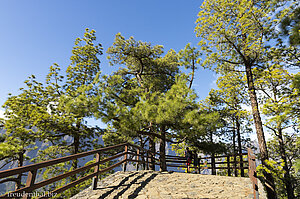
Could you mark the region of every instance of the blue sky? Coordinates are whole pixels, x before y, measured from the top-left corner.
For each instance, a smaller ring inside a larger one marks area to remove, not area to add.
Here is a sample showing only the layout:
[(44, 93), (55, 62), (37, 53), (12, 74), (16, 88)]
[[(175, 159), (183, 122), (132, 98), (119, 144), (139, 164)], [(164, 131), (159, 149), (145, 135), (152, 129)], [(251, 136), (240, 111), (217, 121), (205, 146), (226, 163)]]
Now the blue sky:
[[(2, 0), (0, 3), (0, 70), (0, 104), (2, 105), (7, 98), (7, 93), (18, 94), (18, 89), (24, 86), (23, 81), (33, 73), (39, 81), (43, 82), (50, 66), (54, 63), (58, 63), (64, 71), (70, 62), (69, 59), (75, 38), (83, 36), (85, 28), (96, 29), (97, 42), (102, 43), (105, 52), (108, 47), (112, 45), (115, 35), (119, 32), (127, 38), (132, 35), (136, 40), (146, 41), (155, 44), (159, 44), (164, 46), (166, 51), (172, 48), (177, 52), (190, 42), (195, 46), (199, 40), (195, 35), (194, 31), (196, 18), (202, 1), (192, 0), (159, 0), (146, 1), (136, 0), (112, 0), (108, 1), (94, 0), (43, 0), (28, 0), (24, 1), (16, 0)], [(207, 96), (210, 89), (214, 86), (215, 76), (211, 71), (201, 69), (197, 72), (194, 86), (201, 100)], [(118, 66), (113, 67), (109, 66), (105, 54), (101, 58), (101, 68), (103, 72), (108, 74), (112, 71), (118, 68)]]

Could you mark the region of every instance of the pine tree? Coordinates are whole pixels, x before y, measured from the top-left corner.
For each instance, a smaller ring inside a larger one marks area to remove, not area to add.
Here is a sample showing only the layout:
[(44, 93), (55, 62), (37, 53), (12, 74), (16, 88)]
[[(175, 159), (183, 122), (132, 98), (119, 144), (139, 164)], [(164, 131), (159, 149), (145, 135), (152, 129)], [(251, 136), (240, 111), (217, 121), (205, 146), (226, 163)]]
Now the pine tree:
[[(214, 0), (212, 1), (204, 1), (201, 7), (201, 10), (198, 15), (196, 31), (197, 36), (203, 39), (198, 43), (206, 54), (206, 58), (203, 64), (206, 67), (215, 67), (215, 70), (220, 73), (226, 73), (232, 71), (244, 71), (247, 78), (247, 86), (249, 94), (249, 101), (251, 102), (252, 112), (258, 140), (262, 162), (262, 164), (266, 164), (265, 161), (269, 159), (263, 127), (258, 105), (257, 97), (254, 85), (253, 72), (253, 68), (258, 67), (263, 60), (266, 49), (267, 34), (273, 24), (267, 14), (271, 12), (273, 8), (273, 2), (237, 0), (227, 1)], [(273, 177), (266, 172), (266, 186), (268, 198), (276, 199), (276, 192)]]
[(262, 92), (261, 103), (263, 105), (263, 109), (262, 113), (265, 115), (266, 119), (265, 125), (272, 133), (278, 142), (278, 146), (280, 158), (283, 162), (283, 182), (285, 189), (288, 198), (295, 198), (293, 181), (291, 173), (291, 167), (289, 167), (289, 162), (287, 158), (287, 148), (288, 148), (286, 140), (285, 140), (287, 132), (290, 132), (289, 128), (295, 127), (297, 125), (292, 108), (294, 101), (299, 101), (298, 97), (293, 99), (291, 97), (294, 91), (290, 86), (291, 86), (293, 75), (286, 70), (284, 70), (282, 66), (275, 64), (270, 66), (265, 70), (262, 71), (260, 70), (255, 71), (256, 75), (256, 88)]

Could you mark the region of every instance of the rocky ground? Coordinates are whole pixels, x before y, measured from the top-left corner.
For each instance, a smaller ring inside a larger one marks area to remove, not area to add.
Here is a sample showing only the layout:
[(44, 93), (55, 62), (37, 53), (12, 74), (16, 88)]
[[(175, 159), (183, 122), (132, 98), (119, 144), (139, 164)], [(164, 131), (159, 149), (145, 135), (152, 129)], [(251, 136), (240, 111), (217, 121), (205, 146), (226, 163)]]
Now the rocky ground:
[[(171, 173), (166, 172), (150, 171), (140, 171), (118, 172), (110, 176), (99, 182), (96, 190), (93, 190), (89, 187), (78, 194), (72, 197), (72, 199), (82, 199), (125, 198), (150, 199), (185, 199), (189, 198), (196, 199), (208, 199), (216, 198), (241, 199), (248, 198), (246, 199), (254, 198), (252, 188), (252, 184), (249, 178), (233, 177), (219, 176), (195, 174), (179, 173), (175, 172)], [(260, 191), (259, 199), (265, 199), (266, 196), (260, 183), (259, 186), (259, 193)]]

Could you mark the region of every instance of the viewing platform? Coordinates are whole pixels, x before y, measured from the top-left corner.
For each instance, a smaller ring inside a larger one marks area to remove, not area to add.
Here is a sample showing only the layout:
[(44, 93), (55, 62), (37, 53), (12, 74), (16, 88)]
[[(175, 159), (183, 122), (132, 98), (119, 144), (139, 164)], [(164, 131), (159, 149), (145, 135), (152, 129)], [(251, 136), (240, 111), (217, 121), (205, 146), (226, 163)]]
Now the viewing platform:
[[(124, 172), (120, 171), (113, 174), (98, 182), (96, 190), (94, 190), (90, 187), (84, 190), (78, 194), (72, 197), (72, 199), (114, 199), (118, 198), (120, 199), (124, 198), (134, 199), (132, 198), (141, 199), (209, 199), (215, 198), (232, 199), (250, 199), (254, 198), (252, 184), (250, 178), (244, 177), (233, 177), (223, 176), (207, 175), (187, 173), (171, 172), (163, 172), (147, 170), (142, 171), (130, 171)], [(262, 184), (258, 183), (259, 191), (259, 198), (263, 199), (267, 198), (265, 193), (263, 191)]]

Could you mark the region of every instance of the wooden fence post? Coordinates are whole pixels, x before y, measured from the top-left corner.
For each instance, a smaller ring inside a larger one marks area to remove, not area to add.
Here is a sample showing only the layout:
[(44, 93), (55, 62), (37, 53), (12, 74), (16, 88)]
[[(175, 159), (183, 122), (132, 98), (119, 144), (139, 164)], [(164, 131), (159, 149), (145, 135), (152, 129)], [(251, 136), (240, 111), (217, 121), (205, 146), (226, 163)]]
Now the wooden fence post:
[(150, 156), (149, 154), (150, 162), (150, 169), (154, 171), (155, 171), (155, 156), (154, 151), (150, 150)]
[(125, 147), (124, 151), (126, 154), (125, 153), (124, 158), (125, 162), (123, 164), (123, 171), (125, 172), (126, 171), (127, 163), (127, 155), (128, 149), (128, 145), (125, 145)]
[[(28, 174), (25, 187), (32, 187), (30, 186), (34, 185), (35, 179), (36, 179), (37, 169), (31, 171), (29, 171)], [(25, 199), (31, 199), (31, 195), (32, 191), (28, 191), (28, 192), (24, 194), (22, 198)]]
[(240, 165), (241, 173), (241, 177), (245, 177), (244, 172), (243, 158), (243, 156), (244, 155), (240, 154)]
[(236, 153), (234, 153), (234, 159), (233, 157), (234, 161), (233, 159), (234, 163), (234, 176), (237, 177), (238, 175), (237, 168), (237, 164)]
[(149, 170), (149, 152), (147, 150), (146, 155), (146, 162), (147, 170)]
[(97, 166), (95, 166), (94, 172), (98, 174), (96, 175), (93, 179), (92, 188), (94, 190), (96, 190), (97, 186), (98, 179), (98, 175), (99, 170), (100, 166), (99, 164), (100, 160), (100, 153), (97, 153), (96, 156), (96, 162), (98, 163)]
[(253, 189), (253, 191), (254, 199), (258, 199), (258, 186), (257, 182), (256, 167), (255, 157), (253, 152), (249, 147), (248, 149), (248, 167), (250, 180), (252, 181)]
[(140, 151), (141, 150), (137, 149), (136, 162), (137, 160), (136, 164), (136, 168), (137, 172), (139, 168), (139, 164), (138, 160), (139, 162), (139, 157)]
[(230, 161), (230, 157), (231, 156), (227, 155), (227, 164), (228, 172), (228, 176), (231, 176)]
[(216, 171), (215, 160), (215, 154), (213, 153), (211, 157), (211, 161), (212, 175), (216, 175)]
[(146, 168), (145, 156), (145, 152), (143, 149), (139, 152), (141, 152), (141, 158), (142, 162), (141, 163), (144, 171)]

